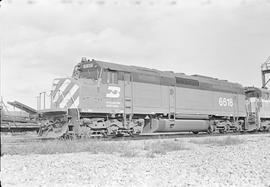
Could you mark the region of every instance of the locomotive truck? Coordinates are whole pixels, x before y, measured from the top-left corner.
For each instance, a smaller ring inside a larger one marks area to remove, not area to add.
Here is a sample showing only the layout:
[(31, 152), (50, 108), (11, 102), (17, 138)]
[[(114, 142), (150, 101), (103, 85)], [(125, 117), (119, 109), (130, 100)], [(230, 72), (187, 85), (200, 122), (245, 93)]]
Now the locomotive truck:
[(110, 135), (118, 136), (151, 133), (184, 132), (192, 132), (196, 134), (200, 132), (206, 132), (210, 133), (217, 132), (221, 133), (263, 129), (265, 130), (269, 129), (270, 123), (269, 92), (267, 89), (245, 88), (239, 84), (200, 75), (188, 75), (181, 73), (175, 73), (171, 71), (161, 71), (143, 67), (129, 66), (83, 58), (75, 67), (72, 76), (67, 78), (58, 78), (53, 81), (51, 96), (50, 109), (39, 110), (41, 127), (39, 132), (39, 136), (69, 137), (71, 136), (86, 137), (97, 135), (107, 136)]

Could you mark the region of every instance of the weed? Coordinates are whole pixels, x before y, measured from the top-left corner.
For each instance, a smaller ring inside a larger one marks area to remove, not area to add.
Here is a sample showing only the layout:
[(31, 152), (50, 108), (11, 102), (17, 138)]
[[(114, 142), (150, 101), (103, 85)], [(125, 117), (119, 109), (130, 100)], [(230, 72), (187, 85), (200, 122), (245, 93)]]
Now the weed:
[(190, 140), (190, 143), (201, 144), (209, 144), (221, 146), (236, 145), (244, 143), (244, 140), (237, 137), (233, 137), (229, 136), (228, 137), (220, 139), (216, 138), (209, 138), (202, 140)]
[(155, 154), (153, 152), (149, 151), (150, 152), (147, 152), (145, 156), (149, 158), (155, 158)]
[(167, 140), (161, 141), (160, 140), (156, 142), (153, 142), (144, 146), (144, 149), (147, 150), (152, 153), (164, 155), (165, 154), (168, 152), (183, 150), (187, 150), (190, 149), (183, 145), (185, 144), (180, 142), (170, 141), (165, 141)]
[(138, 155), (138, 151), (137, 153), (136, 149), (132, 148), (128, 149), (123, 150), (123, 151), (121, 155), (123, 157), (136, 157)]
[(59, 140), (54, 140), (56, 141), (40, 142), (34, 142), (26, 144), (20, 145), (3, 145), (1, 151), (5, 154), (12, 154), (10, 155), (19, 154), (47, 154), (62, 153), (83, 152), (89, 152), (97, 154), (98, 153), (102, 153), (111, 154), (115, 152), (119, 152), (122, 148), (125, 145), (119, 145), (114, 142), (110, 142), (91, 140), (67, 140), (63, 141)]
[(19, 154), (23, 155), (30, 154), (47, 154), (64, 153), (85, 152), (89, 152), (93, 154), (103, 153), (104, 154), (112, 154), (117, 153), (124, 157), (136, 157), (140, 153), (146, 153), (146, 157), (154, 157), (155, 154), (159, 154), (163, 155), (169, 152), (174, 151), (185, 150), (187, 149), (182, 142), (178, 141), (173, 141), (161, 139), (157, 141), (148, 141), (132, 145), (133, 143), (129, 141), (107, 141), (91, 139), (83, 139), (79, 140), (58, 140), (42, 142), (35, 142), (24, 144), (2, 144), (1, 155), (6, 154), (15, 155)]

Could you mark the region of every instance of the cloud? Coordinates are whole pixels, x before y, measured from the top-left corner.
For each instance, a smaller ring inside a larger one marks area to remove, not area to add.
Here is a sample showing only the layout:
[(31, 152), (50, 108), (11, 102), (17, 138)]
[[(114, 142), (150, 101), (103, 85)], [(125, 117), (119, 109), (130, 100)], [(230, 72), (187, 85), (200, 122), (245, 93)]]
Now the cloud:
[(239, 1), (231, 2), (220, 0), (218, 1), (177, 1), (175, 5), (171, 5), (168, 1), (161, 1), (150, 6), (145, 0), (138, 5), (131, 4), (127, 1), (121, 1), (116, 5), (112, 3), (101, 5), (94, 3), (70, 3), (62, 4), (51, 1), (42, 1), (31, 5), (21, 4), (12, 4), (1, 7), (0, 18), (1, 27), (0, 34), (2, 61), (2, 94), (6, 100), (21, 100), (32, 106), (36, 104), (34, 98), (39, 92), (50, 89), (52, 78), (70, 76), (75, 64), (84, 56), (91, 58), (130, 65), (144, 66), (162, 70), (172, 70), (189, 74), (202, 74), (241, 83), (245, 85), (253, 85), (260, 86), (260, 65), (269, 54), (270, 32), (269, 20), (270, 21), (269, 3), (263, 1), (259, 3), (247, 2), (243, 4)]

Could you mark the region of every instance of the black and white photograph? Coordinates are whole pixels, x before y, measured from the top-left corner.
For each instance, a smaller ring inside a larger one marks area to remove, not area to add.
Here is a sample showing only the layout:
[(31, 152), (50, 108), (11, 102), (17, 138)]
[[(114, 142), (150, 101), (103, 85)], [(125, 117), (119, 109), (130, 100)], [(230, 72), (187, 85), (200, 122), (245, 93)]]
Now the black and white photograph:
[(23, 186), (112, 187), (202, 187), (221, 187), (225, 186), (242, 187), (270, 187), (270, 0), (76, 0), (1, 0), (0, 5), (0, 106), (1, 138), (0, 187)]

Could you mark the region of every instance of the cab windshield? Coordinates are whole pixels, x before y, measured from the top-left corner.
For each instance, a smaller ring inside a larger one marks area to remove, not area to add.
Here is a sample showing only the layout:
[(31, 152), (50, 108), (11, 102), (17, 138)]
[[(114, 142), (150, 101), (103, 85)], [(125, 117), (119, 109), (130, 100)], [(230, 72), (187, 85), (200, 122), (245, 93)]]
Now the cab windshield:
[(76, 66), (75, 67), (73, 73), (73, 77), (78, 78), (83, 78), (95, 80), (99, 80), (98, 79), (100, 75), (100, 69), (97, 65), (90, 62), (88, 63), (81, 63)]

